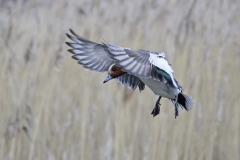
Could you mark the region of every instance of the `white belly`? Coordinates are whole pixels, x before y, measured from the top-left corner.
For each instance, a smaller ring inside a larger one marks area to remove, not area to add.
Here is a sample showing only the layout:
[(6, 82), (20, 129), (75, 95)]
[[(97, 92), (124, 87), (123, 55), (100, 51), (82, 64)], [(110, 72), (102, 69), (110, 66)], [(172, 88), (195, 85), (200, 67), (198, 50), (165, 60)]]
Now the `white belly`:
[(180, 90), (179, 89), (170, 87), (164, 83), (162, 83), (162, 82), (151, 79), (140, 78), (155, 94), (163, 97), (171, 99), (175, 99), (175, 98), (180, 92)]

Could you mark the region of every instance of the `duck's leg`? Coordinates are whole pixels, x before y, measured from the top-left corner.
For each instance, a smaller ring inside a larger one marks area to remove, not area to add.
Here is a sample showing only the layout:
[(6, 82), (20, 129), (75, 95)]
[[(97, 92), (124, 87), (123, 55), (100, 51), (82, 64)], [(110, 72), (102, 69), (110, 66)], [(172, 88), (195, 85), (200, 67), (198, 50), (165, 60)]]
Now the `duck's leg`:
[(175, 101), (175, 120), (178, 115), (178, 107), (177, 106), (178, 96), (176, 96)]
[(159, 96), (158, 100), (157, 100), (154, 108), (151, 114), (154, 116), (152, 117), (154, 117), (160, 113), (160, 104), (161, 106), (160, 102), (161, 96)]

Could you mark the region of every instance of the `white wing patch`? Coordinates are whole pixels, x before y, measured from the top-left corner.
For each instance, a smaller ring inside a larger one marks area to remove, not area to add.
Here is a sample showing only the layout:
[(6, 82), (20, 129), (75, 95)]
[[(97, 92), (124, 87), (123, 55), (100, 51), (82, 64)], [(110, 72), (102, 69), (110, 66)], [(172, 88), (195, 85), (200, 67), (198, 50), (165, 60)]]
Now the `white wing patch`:
[(160, 54), (156, 54), (150, 53), (149, 62), (153, 65), (159, 68), (160, 69), (161, 69), (168, 73), (171, 77), (172, 81), (175, 87), (176, 86), (177, 88), (177, 84), (176, 84), (174, 79), (173, 76), (173, 72), (174, 72), (171, 66), (170, 66), (165, 58), (165, 54), (162, 52), (158, 53)]

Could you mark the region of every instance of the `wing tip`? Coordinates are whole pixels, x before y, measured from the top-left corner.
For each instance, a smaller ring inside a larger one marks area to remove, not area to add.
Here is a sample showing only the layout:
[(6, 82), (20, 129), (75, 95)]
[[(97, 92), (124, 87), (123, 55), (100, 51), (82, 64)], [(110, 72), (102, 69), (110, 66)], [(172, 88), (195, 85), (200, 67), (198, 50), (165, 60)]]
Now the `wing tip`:
[(66, 32), (66, 36), (71, 39), (72, 36), (67, 33)]
[(68, 49), (68, 53), (69, 52), (75, 55), (77, 53), (74, 53), (74, 49)]
[(79, 36), (70, 28), (69, 30), (71, 33), (72, 34), (77, 37)]
[(72, 58), (76, 60), (80, 60), (75, 56), (77, 55), (73, 55)]
[(72, 47), (70, 42), (65, 42), (68, 46)]
[[(69, 34), (67, 32), (66, 35), (68, 38), (74, 41), (74, 38), (81, 38), (82, 39), (85, 39), (83, 38), (74, 32), (71, 28), (69, 30), (72, 35)], [(73, 36), (72, 36), (73, 35)]]

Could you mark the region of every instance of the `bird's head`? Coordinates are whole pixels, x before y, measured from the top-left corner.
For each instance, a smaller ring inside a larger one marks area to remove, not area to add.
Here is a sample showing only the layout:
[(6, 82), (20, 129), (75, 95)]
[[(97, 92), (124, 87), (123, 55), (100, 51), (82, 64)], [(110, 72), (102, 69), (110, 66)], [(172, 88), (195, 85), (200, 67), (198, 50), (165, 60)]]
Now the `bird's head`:
[(121, 68), (114, 64), (110, 66), (108, 70), (108, 75), (106, 79), (105, 79), (103, 83), (105, 83), (112, 79), (116, 78), (126, 73), (127, 72), (123, 72)]

